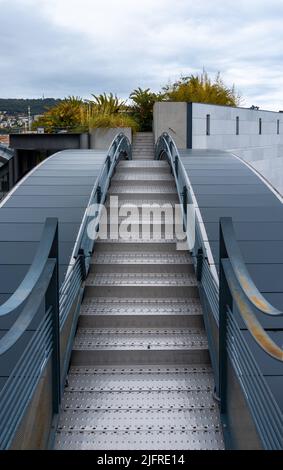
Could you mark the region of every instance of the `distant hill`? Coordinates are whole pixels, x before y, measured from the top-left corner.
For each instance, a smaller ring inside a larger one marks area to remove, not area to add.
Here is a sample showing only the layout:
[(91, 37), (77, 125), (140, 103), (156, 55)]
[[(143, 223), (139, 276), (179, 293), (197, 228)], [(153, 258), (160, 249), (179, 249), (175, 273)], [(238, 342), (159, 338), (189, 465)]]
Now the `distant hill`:
[(42, 99), (0, 99), (0, 112), (7, 111), (7, 113), (11, 115), (24, 114), (28, 114), (28, 107), (30, 106), (32, 115), (37, 115), (42, 114), (49, 108), (54, 106), (62, 100), (50, 98)]

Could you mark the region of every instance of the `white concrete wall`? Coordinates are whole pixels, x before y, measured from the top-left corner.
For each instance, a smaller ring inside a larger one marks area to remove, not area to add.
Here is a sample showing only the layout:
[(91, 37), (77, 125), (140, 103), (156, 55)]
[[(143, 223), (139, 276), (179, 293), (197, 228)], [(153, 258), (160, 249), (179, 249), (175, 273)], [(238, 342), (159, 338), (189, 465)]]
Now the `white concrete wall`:
[[(274, 112), (238, 108), (234, 108), (193, 103), (193, 136), (192, 136), (193, 148), (211, 148), (228, 150), (249, 163), (257, 170), (283, 195), (283, 114)], [(206, 115), (210, 113), (210, 136), (206, 135)], [(239, 116), (239, 135), (236, 135), (236, 117)], [(262, 118), (262, 134), (259, 136), (259, 118)], [(278, 118), (280, 122), (280, 134), (277, 136), (277, 122)]]
[(90, 145), (91, 149), (96, 149), (98, 150), (103, 149), (108, 149), (116, 135), (121, 132), (123, 132), (129, 139), (131, 144), (132, 140), (132, 129), (130, 128), (113, 128), (109, 129), (105, 128), (97, 128), (99, 129), (95, 129), (91, 132), (90, 139)]
[[(262, 156), (266, 150), (267, 155), (271, 152), (270, 148), (278, 145), (283, 144), (283, 114), (274, 112), (255, 110), (240, 108), (235, 108), (194, 103), (193, 106), (193, 137), (192, 135), (193, 148), (215, 148), (228, 150), (233, 149), (255, 149), (256, 154), (260, 148)], [(206, 136), (206, 115), (211, 115), (210, 136)], [(236, 117), (239, 116), (239, 124), (240, 134), (236, 136)], [(262, 135), (259, 135), (259, 118), (262, 118)], [(277, 135), (277, 120), (280, 119), (280, 135)]]
[(176, 143), (178, 148), (183, 149), (187, 148), (187, 103), (163, 102), (157, 102), (154, 106), (154, 122), (153, 127), (155, 142), (164, 131), (171, 135), (174, 139)]

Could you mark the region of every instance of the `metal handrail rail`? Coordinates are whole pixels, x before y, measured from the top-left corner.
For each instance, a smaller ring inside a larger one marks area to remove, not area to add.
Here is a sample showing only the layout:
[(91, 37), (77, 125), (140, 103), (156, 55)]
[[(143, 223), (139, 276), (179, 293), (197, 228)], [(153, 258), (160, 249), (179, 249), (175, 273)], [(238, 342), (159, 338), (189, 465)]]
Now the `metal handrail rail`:
[(283, 315), (283, 313), (269, 303), (259, 291), (251, 277), (246, 267), (241, 251), (237, 242), (232, 218), (226, 217), (220, 218), (220, 224), (227, 255), (229, 258), (238, 282), (250, 302), (263, 313), (268, 315), (275, 316)]
[(27, 329), (31, 324), (35, 317), (41, 304), (43, 298), (51, 280), (56, 264), (56, 259), (48, 259), (39, 280), (34, 287), (28, 301), (17, 319), (11, 328), (7, 332), (0, 340), (0, 356), (7, 352), (21, 337), (22, 335)]
[(25, 277), (17, 289), (9, 299), (5, 303), (0, 306), (0, 319), (5, 316), (10, 315), (17, 309), (21, 307), (31, 294), (33, 290), (37, 285), (43, 273), (50, 255), (58, 227), (58, 221), (54, 218), (48, 218), (45, 223), (41, 239), (34, 259)]
[(262, 349), (269, 355), (275, 359), (283, 362), (283, 351), (271, 338), (266, 332), (258, 320), (255, 312), (273, 316), (283, 316), (283, 312), (281, 312), (274, 307), (264, 298), (255, 285), (245, 265), (242, 254), (236, 239), (232, 218), (220, 218), (220, 262), (222, 267), (233, 299), (244, 322), (253, 338)]
[[(181, 170), (183, 180), (188, 192), (188, 196), (190, 201), (195, 207), (197, 210), (196, 204), (193, 197), (191, 184), (186, 170), (180, 157), (179, 151), (173, 138), (166, 132), (161, 135), (157, 141), (156, 146), (156, 154), (161, 153), (166, 151), (170, 162), (177, 186), (178, 188), (178, 175), (176, 169), (176, 165), (178, 165), (178, 174)], [(201, 234), (201, 238), (200, 242), (203, 253), (203, 258), (209, 259), (207, 251), (207, 247), (204, 241), (202, 234), (202, 230), (198, 212), (196, 210), (196, 219), (199, 233)], [(217, 282), (217, 279), (215, 279), (215, 275), (211, 271), (212, 280)], [(184, 219), (185, 225), (187, 224), (186, 218)], [(172, 153), (174, 148), (174, 154)], [(177, 157), (177, 163), (175, 162)]]
[(76, 245), (73, 256), (73, 258), (77, 258), (82, 247), (82, 241), (85, 234), (86, 227), (88, 220), (88, 212), (89, 208), (93, 202), (98, 191), (100, 189), (102, 177), (110, 159), (110, 165), (107, 172), (107, 179), (105, 183), (105, 188), (102, 196), (106, 195), (105, 194), (105, 190), (107, 190), (110, 178), (113, 172), (114, 164), (117, 163), (117, 155), (121, 152), (123, 142), (130, 150), (130, 144), (129, 140), (124, 133), (119, 133), (115, 137), (111, 143), (109, 148), (103, 165), (91, 194), (88, 205), (84, 215)]

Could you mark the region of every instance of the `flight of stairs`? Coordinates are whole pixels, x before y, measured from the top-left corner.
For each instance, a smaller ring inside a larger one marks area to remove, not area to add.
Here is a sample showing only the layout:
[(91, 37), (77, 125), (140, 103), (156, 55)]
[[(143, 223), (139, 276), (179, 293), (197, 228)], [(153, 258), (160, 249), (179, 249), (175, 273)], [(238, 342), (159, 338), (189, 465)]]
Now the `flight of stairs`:
[[(101, 240), (97, 242), (88, 278), (72, 355), (71, 365), (65, 390), (55, 444), (55, 449), (95, 449), (99, 450), (162, 449), (223, 449), (223, 441), (218, 406), (213, 396), (214, 384), (196, 279), (189, 252), (177, 251), (175, 239), (165, 239), (164, 220), (159, 239), (140, 239), (142, 230), (138, 219), (133, 224), (137, 229), (137, 235), (132, 240)], [(177, 201), (176, 189), (167, 163), (153, 161), (153, 138), (150, 134), (142, 135), (138, 134), (134, 143), (133, 161), (124, 161), (119, 164), (111, 185), (109, 197), (119, 195), (119, 204), (127, 204), (129, 208), (134, 204), (140, 207), (145, 203)]]

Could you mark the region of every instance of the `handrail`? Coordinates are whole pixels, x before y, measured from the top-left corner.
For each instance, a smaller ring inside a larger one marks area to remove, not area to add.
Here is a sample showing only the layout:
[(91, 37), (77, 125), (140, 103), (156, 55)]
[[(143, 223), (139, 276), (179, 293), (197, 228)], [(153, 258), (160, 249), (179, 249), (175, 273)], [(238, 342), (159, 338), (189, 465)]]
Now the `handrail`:
[[(245, 323), (250, 333), (259, 346), (268, 354), (275, 359), (283, 362), (283, 351), (270, 337), (261, 325), (256, 316), (255, 309), (263, 314), (275, 316), (282, 316), (283, 314), (269, 303), (258, 290), (250, 276), (244, 262), (242, 254), (236, 239), (232, 218), (220, 218), (220, 262), (224, 272), (232, 297), (238, 308), (239, 312)], [(225, 305), (221, 306), (225, 309)]]
[[(84, 215), (79, 234), (74, 251), (73, 258), (77, 258), (82, 247), (82, 241), (84, 237), (87, 223), (88, 221), (88, 213), (89, 207), (93, 204), (98, 191), (101, 189), (101, 183), (103, 183), (103, 177), (106, 168), (107, 170), (107, 175), (106, 180), (104, 183), (105, 188), (107, 191), (108, 184), (114, 168), (114, 164), (117, 163), (117, 156), (119, 157), (122, 151), (127, 148), (130, 154), (129, 156), (131, 160), (131, 155), (130, 151), (131, 147), (129, 140), (124, 133), (118, 133), (114, 138), (110, 145), (103, 165), (91, 194), (88, 205)], [(98, 203), (102, 202), (99, 199)], [(105, 193), (105, 190), (102, 192)]]
[(56, 259), (52, 259), (47, 261), (40, 278), (38, 282), (35, 286), (31, 295), (26, 305), (13, 325), (7, 332), (0, 340), (0, 356), (7, 352), (20, 338), (30, 325), (34, 319), (34, 318), (37, 313), (45, 294), (50, 282), (56, 265)]
[(220, 218), (221, 233), (223, 238), (225, 249), (225, 257), (229, 258), (233, 268), (236, 277), (242, 289), (245, 293), (249, 301), (258, 309), (265, 314), (273, 316), (283, 315), (283, 312), (281, 312), (269, 303), (260, 292), (251, 278), (245, 264), (241, 251), (237, 242), (232, 218), (226, 217)]
[(51, 253), (58, 228), (58, 220), (54, 218), (47, 218), (43, 229), (42, 236), (34, 260), (22, 282), (14, 293), (4, 304), (0, 306), (0, 318), (12, 314), (16, 309), (20, 308), (29, 297), (37, 284), (43, 272), (48, 259)]

